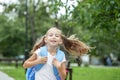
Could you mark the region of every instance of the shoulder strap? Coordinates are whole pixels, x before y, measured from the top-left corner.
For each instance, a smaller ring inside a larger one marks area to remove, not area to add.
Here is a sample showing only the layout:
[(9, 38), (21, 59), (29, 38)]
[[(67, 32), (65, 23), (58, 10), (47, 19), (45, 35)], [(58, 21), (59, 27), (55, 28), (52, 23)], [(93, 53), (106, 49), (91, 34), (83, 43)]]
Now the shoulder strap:
[(40, 50), (39, 55), (43, 57), (47, 56), (48, 55), (47, 48), (46, 46), (42, 46), (44, 47), (40, 47)]
[(33, 67), (29, 67), (31, 68), (27, 68), (26, 73), (26, 80), (35, 80), (35, 68)]
[(57, 48), (56, 59), (61, 62), (63, 59), (65, 55), (64, 52), (59, 49), (58, 50)]
[[(47, 47), (45, 46), (41, 47), (40, 50), (39, 55), (43, 57), (47, 56), (48, 55), (47, 51)], [(39, 64), (35, 66), (35, 70), (37, 71), (41, 69), (41, 67), (45, 64)]]
[[(64, 52), (59, 49), (57, 50), (56, 59), (61, 62), (62, 62), (62, 61), (65, 56)], [(61, 80), (60, 76), (56, 67), (54, 65), (53, 68), (54, 74), (57, 80)]]

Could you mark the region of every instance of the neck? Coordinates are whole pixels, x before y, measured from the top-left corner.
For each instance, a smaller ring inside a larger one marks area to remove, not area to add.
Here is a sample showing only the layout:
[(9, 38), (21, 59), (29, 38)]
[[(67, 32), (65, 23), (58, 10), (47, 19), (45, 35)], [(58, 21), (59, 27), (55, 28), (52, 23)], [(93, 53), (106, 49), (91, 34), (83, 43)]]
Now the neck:
[(47, 46), (48, 51), (51, 55), (55, 55), (56, 53), (57, 47), (55, 47)]

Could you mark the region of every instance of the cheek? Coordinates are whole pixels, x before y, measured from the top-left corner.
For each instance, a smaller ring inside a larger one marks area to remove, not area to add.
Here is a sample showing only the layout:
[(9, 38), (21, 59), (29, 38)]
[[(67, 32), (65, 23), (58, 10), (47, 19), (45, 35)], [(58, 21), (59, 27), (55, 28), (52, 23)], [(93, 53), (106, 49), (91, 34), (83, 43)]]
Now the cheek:
[(59, 43), (60, 44), (62, 44), (62, 40), (60, 38)]

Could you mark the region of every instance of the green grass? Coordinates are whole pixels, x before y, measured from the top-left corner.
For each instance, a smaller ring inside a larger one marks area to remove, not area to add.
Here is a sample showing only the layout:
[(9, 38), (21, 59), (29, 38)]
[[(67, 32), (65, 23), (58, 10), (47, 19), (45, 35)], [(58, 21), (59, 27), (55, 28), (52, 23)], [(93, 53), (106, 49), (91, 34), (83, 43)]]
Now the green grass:
[[(73, 73), (72, 78), (73, 76), (72, 80), (120, 80), (120, 68), (114, 68), (116, 67), (112, 68), (113, 67), (105, 68), (106, 67), (98, 68), (92, 68), (86, 67), (88, 68), (82, 67), (83, 68), (79, 67), (73, 67), (72, 70), (73, 68)], [(10, 76), (14, 78), (16, 80), (25, 80), (25, 69), (24, 69), (20, 66), (17, 68), (16, 68), (12, 65), (8, 67), (9, 66), (3, 65), (1, 65), (5, 68), (0, 68), (0, 71), (2, 71), (6, 73)]]
[[(4, 65), (2, 64), (2, 66), (0, 66), (1, 68), (0, 68), (0, 71), (2, 71), (8, 74), (9, 76), (13, 77), (15, 80), (25, 80), (25, 69), (24, 68), (23, 69), (21, 65), (18, 68), (15, 68), (15, 66), (14, 65)], [(0, 64), (1, 65), (1, 64)]]
[(107, 68), (86, 68), (74, 67), (73, 70), (73, 80), (120, 80), (120, 68), (109, 68), (111, 67)]

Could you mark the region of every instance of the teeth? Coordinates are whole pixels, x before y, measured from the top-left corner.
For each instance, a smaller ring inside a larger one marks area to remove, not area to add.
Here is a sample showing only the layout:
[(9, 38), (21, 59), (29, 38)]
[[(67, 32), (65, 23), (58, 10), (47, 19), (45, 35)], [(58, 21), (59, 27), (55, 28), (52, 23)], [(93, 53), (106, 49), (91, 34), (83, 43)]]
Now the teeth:
[(55, 41), (50, 41), (53, 42), (57, 42)]

